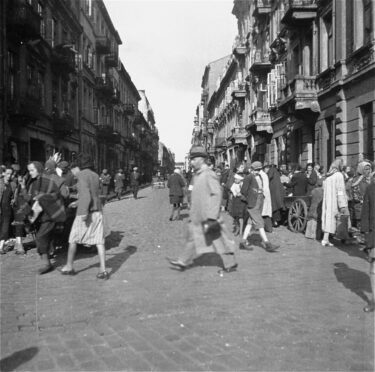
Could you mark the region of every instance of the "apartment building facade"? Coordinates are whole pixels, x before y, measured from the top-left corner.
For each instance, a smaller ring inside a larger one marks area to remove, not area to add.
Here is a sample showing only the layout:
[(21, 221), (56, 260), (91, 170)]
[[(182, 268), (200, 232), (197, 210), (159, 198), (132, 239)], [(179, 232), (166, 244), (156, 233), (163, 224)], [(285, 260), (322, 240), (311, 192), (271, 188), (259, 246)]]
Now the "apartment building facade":
[[(119, 47), (121, 39), (113, 24), (102, 0), (7, 0), (0, 5), (5, 9), (0, 22), (2, 38), (0, 47), (4, 56), (1, 62), (1, 87), (0, 91), (1, 115), (0, 162), (10, 162), (18, 164), (24, 170), (28, 160), (44, 161), (55, 151), (60, 151), (65, 160), (72, 161), (81, 152), (91, 154), (98, 170), (106, 168), (112, 171), (121, 167), (127, 170), (140, 162), (142, 140), (141, 131), (135, 123), (139, 115), (138, 106), (141, 97), (124, 66), (119, 59)], [(153, 146), (157, 147), (158, 139), (153, 137)], [(158, 161), (156, 151), (154, 161)]]
[[(229, 134), (233, 128), (233, 123), (225, 121), (223, 130), (220, 126), (214, 126), (213, 138), (224, 138), (214, 144), (214, 151), (227, 156), (218, 156), (216, 160), (249, 161), (259, 160), (273, 164), (318, 162), (327, 169), (334, 158), (339, 156), (347, 164), (353, 166), (362, 158), (374, 160), (375, 140), (375, 6), (372, 0), (235, 0), (232, 12), (237, 19), (238, 31), (231, 58), (236, 61), (237, 79), (244, 83), (243, 101), (239, 100), (234, 92), (231, 106), (237, 97), (237, 127), (245, 129), (246, 142), (239, 151), (230, 152), (233, 142)], [(210, 121), (222, 122), (219, 93), (210, 103)]]

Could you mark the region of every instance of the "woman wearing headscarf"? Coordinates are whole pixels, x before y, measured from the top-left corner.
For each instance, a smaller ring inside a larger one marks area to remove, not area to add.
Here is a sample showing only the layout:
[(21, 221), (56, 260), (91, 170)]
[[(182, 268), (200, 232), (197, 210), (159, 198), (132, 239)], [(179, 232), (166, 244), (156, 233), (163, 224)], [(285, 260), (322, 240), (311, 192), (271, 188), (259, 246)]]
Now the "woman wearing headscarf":
[(370, 162), (366, 160), (359, 162), (357, 168), (356, 175), (351, 182), (351, 192), (352, 200), (354, 208), (354, 212), (353, 226), (360, 229), (361, 215), (362, 206), (365, 193), (368, 186), (371, 182), (371, 177), (370, 175), (372, 170), (372, 166)]
[(342, 168), (343, 164), (341, 159), (336, 159), (331, 165), (325, 179), (323, 186), (322, 220), (322, 229), (324, 233), (323, 239), (321, 243), (324, 246), (334, 246), (329, 240), (329, 234), (336, 234), (337, 215), (349, 215), (348, 208), (348, 201), (346, 193), (344, 177), (342, 173)]
[[(42, 267), (38, 270), (39, 274), (46, 274), (54, 269), (49, 258), (49, 250), (53, 237), (53, 232), (55, 225), (54, 217), (49, 213), (41, 208), (40, 204), (42, 199), (47, 195), (55, 200), (58, 197), (59, 191), (57, 184), (50, 178), (44, 175), (43, 174), (43, 165), (39, 162), (33, 161), (28, 164), (27, 168), (30, 175), (29, 181), (26, 185), (21, 183), (21, 192), (34, 211), (34, 215), (30, 218), (36, 230), (36, 241), (38, 253), (39, 253), (43, 262)], [(37, 209), (39, 212), (37, 215)], [(39, 207), (36, 209), (35, 206)]]

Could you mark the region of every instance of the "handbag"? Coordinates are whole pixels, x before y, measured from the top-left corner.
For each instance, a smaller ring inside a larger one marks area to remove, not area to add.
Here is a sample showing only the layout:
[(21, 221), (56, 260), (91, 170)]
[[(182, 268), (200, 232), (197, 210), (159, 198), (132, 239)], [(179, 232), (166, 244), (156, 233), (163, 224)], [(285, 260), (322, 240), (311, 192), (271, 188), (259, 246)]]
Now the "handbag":
[(308, 221), (307, 222), (305, 234), (305, 237), (309, 239), (316, 239), (317, 229), (317, 221), (314, 219), (312, 219)]
[(208, 245), (212, 244), (213, 241), (219, 239), (221, 235), (221, 228), (220, 223), (216, 220), (208, 220), (204, 222), (203, 221), (202, 226), (206, 241)]
[(349, 216), (347, 215), (341, 214), (337, 214), (336, 217), (336, 238), (339, 240), (345, 240), (349, 239), (348, 226), (349, 228)]

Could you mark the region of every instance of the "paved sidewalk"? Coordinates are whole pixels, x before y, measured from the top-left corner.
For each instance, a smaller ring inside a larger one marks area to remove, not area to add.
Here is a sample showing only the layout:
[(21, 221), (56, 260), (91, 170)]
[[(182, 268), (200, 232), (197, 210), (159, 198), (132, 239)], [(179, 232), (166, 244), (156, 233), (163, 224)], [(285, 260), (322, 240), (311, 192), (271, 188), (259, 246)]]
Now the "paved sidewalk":
[[(220, 277), (217, 273), (218, 256), (209, 255), (198, 260), (195, 267), (182, 273), (170, 269), (165, 256), (176, 257), (183, 247), (184, 222), (168, 220), (170, 209), (167, 190), (140, 190), (138, 201), (131, 198), (108, 203), (105, 210), (112, 232), (108, 240), (107, 263), (112, 277), (107, 281), (97, 281), (98, 261), (96, 255), (80, 248), (75, 268), (78, 274), (72, 277), (62, 276), (57, 270), (44, 276), (36, 275), (39, 259), (34, 248), (23, 258), (10, 253), (0, 258), (1, 280), (1, 371), (176, 371), (180, 370), (197, 371), (325, 371), (374, 371), (374, 316), (361, 311), (370, 292), (368, 264), (357, 247), (324, 247), (282, 227), (270, 235), (271, 241), (282, 245), (279, 253), (268, 253), (258, 245), (259, 239), (254, 235), (254, 251), (238, 251), (239, 271)], [(56, 265), (64, 265), (65, 253), (56, 258)]]

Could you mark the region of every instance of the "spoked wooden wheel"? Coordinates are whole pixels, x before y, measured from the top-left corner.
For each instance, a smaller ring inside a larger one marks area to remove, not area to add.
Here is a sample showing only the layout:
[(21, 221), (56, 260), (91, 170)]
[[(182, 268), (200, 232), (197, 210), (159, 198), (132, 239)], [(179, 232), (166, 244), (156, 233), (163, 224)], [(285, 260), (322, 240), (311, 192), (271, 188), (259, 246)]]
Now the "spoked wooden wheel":
[(288, 214), (288, 223), (289, 229), (293, 232), (302, 232), (305, 230), (307, 222), (307, 215), (308, 211), (306, 202), (302, 199), (295, 199), (297, 200), (293, 201), (289, 209)]

